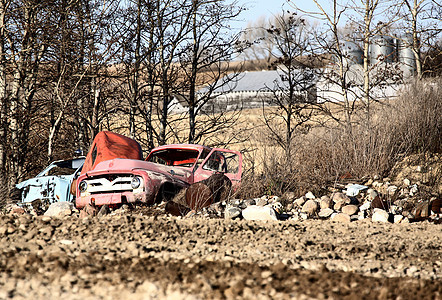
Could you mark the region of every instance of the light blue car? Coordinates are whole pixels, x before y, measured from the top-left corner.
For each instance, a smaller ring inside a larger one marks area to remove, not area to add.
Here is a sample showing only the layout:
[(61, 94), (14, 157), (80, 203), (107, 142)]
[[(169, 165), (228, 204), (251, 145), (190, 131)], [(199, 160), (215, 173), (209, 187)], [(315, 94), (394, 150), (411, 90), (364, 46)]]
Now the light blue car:
[(73, 182), (78, 176), (83, 166), (86, 157), (73, 158), (75, 159), (55, 161), (35, 177), (24, 181), (15, 186), (21, 191), (21, 201), (18, 205), (25, 206), (31, 205), (35, 208), (45, 209), (52, 203), (65, 201), (74, 203), (75, 199), (75, 193), (71, 194), (71, 186)]

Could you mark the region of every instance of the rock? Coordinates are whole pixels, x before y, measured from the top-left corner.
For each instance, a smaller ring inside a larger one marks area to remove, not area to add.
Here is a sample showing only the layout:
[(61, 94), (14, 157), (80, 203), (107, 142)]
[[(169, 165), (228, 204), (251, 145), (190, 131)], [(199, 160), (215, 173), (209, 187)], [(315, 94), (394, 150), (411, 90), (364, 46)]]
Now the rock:
[(372, 185), (374, 188), (378, 188), (382, 187), (383, 183), (378, 181), (374, 181), (372, 184)]
[(302, 207), (302, 212), (306, 213), (310, 215), (311, 215), (315, 214), (318, 208), (318, 205), (316, 201), (312, 200), (307, 200)]
[(227, 208), (224, 212), (224, 218), (227, 219), (232, 219), (236, 218), (241, 215), (241, 209), (240, 209), (236, 207), (229, 207), (231, 208)]
[(311, 192), (310, 191), (306, 193), (305, 198), (312, 200), (310, 199), (316, 199), (315, 195)]
[(351, 216), (351, 215), (355, 214), (358, 210), (358, 207), (355, 205), (347, 205), (342, 207), (342, 212)]
[(242, 216), (247, 220), (278, 220), (275, 212), (274, 209), (268, 206), (261, 206), (253, 205), (248, 207), (242, 211)]
[(318, 212), (319, 217), (323, 218), (327, 218), (331, 216), (333, 213), (334, 212), (333, 209), (329, 208), (322, 208), (319, 212), (319, 214)]
[(410, 189), (409, 195), (412, 196), (413, 196), (418, 193), (418, 188), (417, 184), (414, 184)]
[(358, 215), (356, 213), (355, 215), (351, 215), (350, 218), (351, 223), (352, 221), (356, 221), (360, 220)]
[(411, 184), (410, 180), (408, 178), (404, 178), (403, 180), (403, 184), (406, 186), (410, 186)]
[(401, 223), (401, 222), (404, 218), (404, 216), (400, 215), (394, 215), (394, 223), (397, 224)]
[(369, 186), (371, 186), (373, 183), (373, 179), (369, 179), (367, 182), (366, 181), (364, 185)]
[(295, 196), (296, 197), (294, 192), (286, 192), (285, 194), (284, 192), (283, 198), (287, 200), (289, 202), (293, 202), (295, 200)]
[(97, 212), (97, 210), (94, 205), (93, 207), (91, 204), (87, 204), (80, 212), (80, 218), (84, 218), (88, 216), (95, 216)]
[(338, 213), (334, 215), (331, 218), (332, 221), (346, 223), (350, 223), (351, 219), (349, 215), (344, 213)]
[(44, 216), (55, 217), (61, 217), (70, 216), (72, 213), (73, 203), (67, 202), (54, 202), (56, 203), (52, 203), (44, 214)]
[(378, 195), (378, 192), (376, 190), (372, 189), (368, 189), (367, 192), (367, 198), (369, 201), (373, 201)]
[(342, 202), (338, 202), (334, 204), (333, 209), (337, 211), (340, 211), (342, 207), (344, 204)]
[(257, 199), (256, 200), (256, 205), (259, 206), (264, 206), (268, 204), (268, 201), (266, 197), (265, 196)]
[(365, 211), (368, 210), (371, 206), (371, 202), (369, 201), (366, 202), (359, 207), (360, 212), (361, 211)]
[(286, 208), (288, 210), (286, 211), (291, 211), (292, 210), (294, 206), (293, 203), (289, 203)]
[(300, 207), (304, 205), (303, 204), (307, 201), (306, 200), (305, 196), (303, 196), (299, 198), (294, 201), (295, 204)]
[(97, 214), (98, 217), (104, 216), (110, 213), (110, 210), (108, 205), (103, 205), (100, 209)]
[(394, 185), (390, 185), (392, 186), (388, 186), (387, 189), (387, 194), (391, 196), (395, 194), (395, 193), (398, 189), (398, 187)]
[(247, 199), (243, 201), (244, 205), (247, 207), (252, 205), (256, 205), (256, 200), (254, 199)]
[(341, 192), (337, 192), (332, 195), (332, 200), (334, 203), (338, 203), (340, 202), (345, 204), (349, 204), (351, 201), (351, 199), (345, 194)]
[(358, 220), (362, 220), (366, 218), (366, 211), (359, 211), (358, 214)]
[(401, 224), (406, 224), (410, 223), (409, 219), (406, 217), (404, 217), (401, 222)]
[(333, 207), (336, 210), (341, 210), (342, 207), (347, 204), (350, 204), (351, 200), (346, 194), (339, 192), (338, 193), (334, 193), (332, 196), (332, 201), (335, 203)]
[(8, 212), (11, 214), (18, 214), (20, 215), (25, 213), (25, 212), (24, 208), (19, 206), (15, 204), (11, 206), (6, 209), (10, 211)]
[(326, 196), (322, 196), (320, 199), (320, 208), (323, 209), (331, 208), (332, 206), (332, 199), (331, 201), (330, 197)]
[(375, 222), (382, 222), (387, 223), (389, 218), (389, 213), (386, 211), (382, 209), (376, 208), (373, 213), (372, 217), (372, 221)]

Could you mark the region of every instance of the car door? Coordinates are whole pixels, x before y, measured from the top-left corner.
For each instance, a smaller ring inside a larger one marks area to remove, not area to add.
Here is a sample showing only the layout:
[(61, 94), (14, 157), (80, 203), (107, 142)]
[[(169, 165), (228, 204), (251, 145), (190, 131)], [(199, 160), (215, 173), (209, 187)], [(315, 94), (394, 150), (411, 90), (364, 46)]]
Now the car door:
[(218, 148), (213, 148), (202, 163), (198, 167), (194, 173), (194, 183), (208, 178), (212, 175), (217, 173), (221, 173), (228, 177), (232, 183), (233, 188), (236, 189), (240, 184), (242, 172), (242, 156), (240, 152), (233, 150), (224, 149)]

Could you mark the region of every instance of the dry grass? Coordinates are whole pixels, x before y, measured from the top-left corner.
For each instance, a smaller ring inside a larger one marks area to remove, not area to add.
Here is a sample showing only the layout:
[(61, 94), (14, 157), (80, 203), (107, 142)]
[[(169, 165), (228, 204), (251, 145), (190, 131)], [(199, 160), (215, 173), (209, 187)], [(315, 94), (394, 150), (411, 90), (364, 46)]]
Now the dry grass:
[[(243, 111), (235, 124), (213, 134), (200, 143), (210, 145), (226, 145), (230, 148), (242, 151), (244, 158), (243, 188), (238, 192), (241, 197), (250, 197), (265, 194), (282, 194), (287, 191), (293, 191), (297, 194), (302, 194), (309, 190), (318, 192), (326, 186), (344, 176), (350, 175), (355, 178), (377, 175), (387, 175), (396, 163), (411, 154), (431, 152), (436, 153), (442, 152), (442, 80), (430, 82), (415, 82), (397, 99), (371, 105), (370, 119), (368, 123), (362, 105), (356, 105), (356, 110), (353, 116), (355, 122), (350, 133), (344, 130), (343, 126), (330, 118), (330, 114), (343, 120), (343, 106), (339, 103), (322, 105), (323, 111), (316, 114), (308, 125), (312, 128), (307, 134), (301, 130), (294, 138), (292, 153), (295, 153), (290, 159), (286, 158), (283, 151), (272, 139), (263, 122), (262, 109), (249, 109)], [(182, 121), (176, 116), (173, 124), (176, 135), (171, 135), (167, 143), (185, 142), (188, 133), (186, 120)], [(207, 121), (208, 117), (200, 116), (198, 120), (202, 122)], [(124, 126), (124, 121), (121, 117), (117, 123)], [(431, 178), (434, 183), (440, 182), (439, 178)], [(268, 108), (269, 111), (277, 108)]]

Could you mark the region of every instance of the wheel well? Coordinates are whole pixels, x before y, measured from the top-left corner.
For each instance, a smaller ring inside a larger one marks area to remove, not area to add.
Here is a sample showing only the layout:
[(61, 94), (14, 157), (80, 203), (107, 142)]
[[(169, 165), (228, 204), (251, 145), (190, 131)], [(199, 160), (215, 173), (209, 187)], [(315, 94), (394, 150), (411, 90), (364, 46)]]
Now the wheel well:
[(168, 201), (172, 200), (174, 196), (178, 193), (181, 188), (169, 182), (165, 182), (160, 188), (157, 194), (155, 202), (158, 203), (160, 203), (162, 201)]

